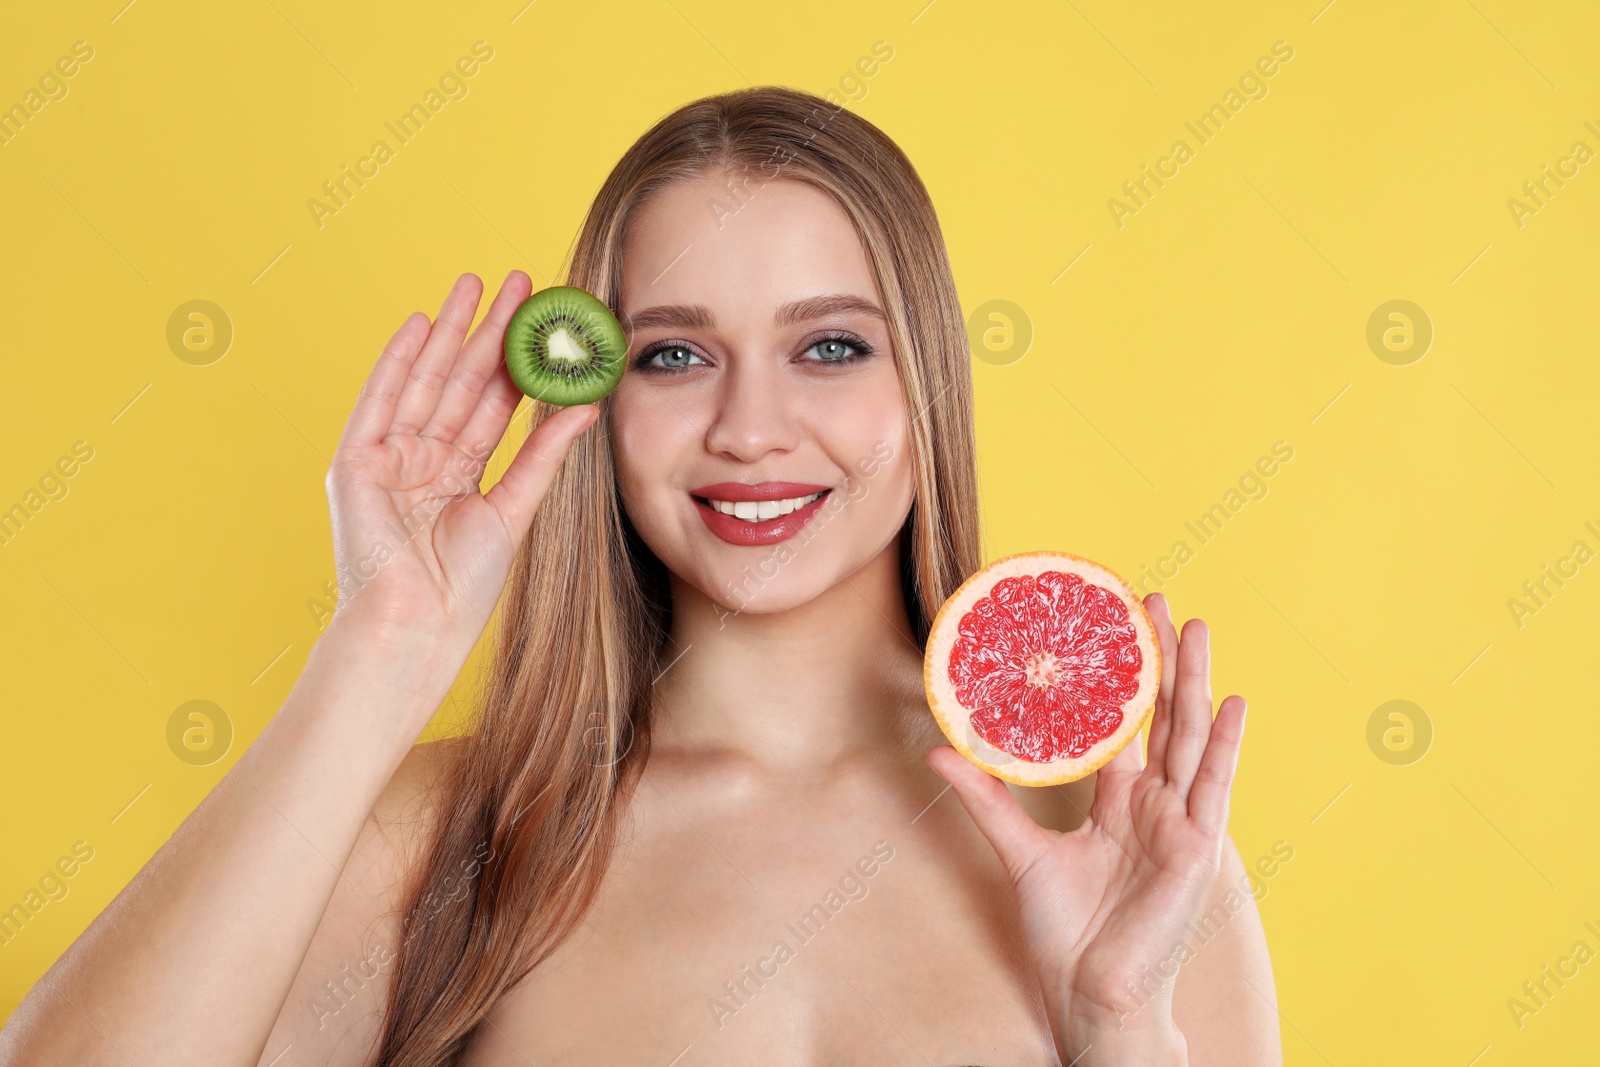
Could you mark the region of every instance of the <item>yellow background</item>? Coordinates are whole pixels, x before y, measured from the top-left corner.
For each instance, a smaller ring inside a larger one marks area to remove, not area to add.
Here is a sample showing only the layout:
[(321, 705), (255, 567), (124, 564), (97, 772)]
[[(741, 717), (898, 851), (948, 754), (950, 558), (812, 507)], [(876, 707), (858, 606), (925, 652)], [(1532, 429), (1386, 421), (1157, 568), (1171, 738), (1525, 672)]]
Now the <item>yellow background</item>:
[[(0, 508), (16, 503), (80, 439), (95, 455), (0, 553), (6, 658), (0, 907), (8, 907), (80, 839), (96, 856), (0, 955), (0, 1010), (8, 1011), (231, 765), (284, 698), (319, 630), (308, 603), (333, 576), (322, 472), (364, 374), (382, 342), (412, 309), (434, 312), (456, 273), (555, 279), (589, 198), (630, 140), (679, 102), (755, 82), (854, 91), (853, 106), (906, 148), (939, 205), (965, 308), (1004, 299), (1024, 310), (1035, 336), (1020, 361), (975, 365), (988, 554), (1064, 547), (1136, 577), (1182, 538), (1196, 551), (1166, 588), (1177, 614), (1212, 624), (1216, 694), (1245, 693), (1253, 708), (1231, 829), (1246, 862), (1291, 844), (1261, 903), (1277, 975), (1288, 1064), (1546, 1064), (1591, 1057), (1600, 1014), (1600, 964), (1587, 966), (1519, 1029), (1505, 1002), (1600, 925), (1594, 661), (1600, 563), (1590, 562), (1519, 628), (1506, 602), (1581, 539), (1600, 550), (1595, 423), (1600, 162), (1590, 162), (1519, 229), (1505, 202), (1580, 140), (1600, 151), (1595, 7), (1463, 0), (1222, 5), (853, 0), (804, 8), (688, 0), (596, 5), (553, 0), (330, 7), (301, 0), (8, 5), (0, 27), (0, 105), (18, 101), (80, 39), (95, 55), (0, 153), (6, 321)], [(495, 57), (320, 230), (305, 205), (480, 39)], [(166, 746), (167, 717), (192, 698), (220, 704), (237, 732), (230, 752), (208, 767), (181, 763)], [(226, 357), (206, 367), (180, 362), (165, 340), (172, 310), (197, 298), (222, 306), (236, 333)], [(1436, 335), (1421, 361), (1394, 367), (1367, 347), (1368, 316), (1394, 298), (1423, 307)], [(1368, 716), (1391, 698), (1416, 702), (1435, 732), (1424, 759), (1396, 767), (1367, 747)], [(1295, 454), (1206, 546), (1184, 530), (1281, 439)], [(1295, 52), (1208, 145), (1184, 130), (1280, 39)], [(1196, 156), (1119, 229), (1106, 202), (1182, 137)], [(848, 74), (881, 40), (894, 57), (858, 84)]]

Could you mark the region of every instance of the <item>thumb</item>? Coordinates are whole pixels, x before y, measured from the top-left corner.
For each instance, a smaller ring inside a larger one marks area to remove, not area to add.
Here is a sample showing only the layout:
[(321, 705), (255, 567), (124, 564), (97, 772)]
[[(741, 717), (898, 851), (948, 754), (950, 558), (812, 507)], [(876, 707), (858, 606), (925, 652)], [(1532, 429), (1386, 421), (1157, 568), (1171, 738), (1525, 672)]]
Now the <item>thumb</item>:
[(1051, 833), (1036, 824), (1012, 795), (1004, 782), (990, 775), (969, 761), (949, 745), (939, 745), (926, 755), (927, 761), (951, 786), (975, 824), (994, 849), (1011, 878), (1016, 882), (1051, 845)]
[(553, 482), (559, 466), (565, 459), (574, 440), (598, 419), (599, 409), (592, 403), (565, 408), (544, 418), (530, 433), (500, 479), (485, 495), (485, 499), (499, 514), (516, 545), (531, 526), (534, 513)]

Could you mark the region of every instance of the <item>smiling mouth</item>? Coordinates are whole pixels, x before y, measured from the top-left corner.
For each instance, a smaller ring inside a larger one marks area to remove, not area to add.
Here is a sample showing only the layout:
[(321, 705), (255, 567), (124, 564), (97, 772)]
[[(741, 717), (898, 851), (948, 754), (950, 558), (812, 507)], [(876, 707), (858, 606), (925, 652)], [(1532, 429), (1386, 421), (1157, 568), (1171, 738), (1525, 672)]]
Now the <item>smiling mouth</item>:
[(696, 496), (696, 500), (720, 513), (748, 523), (755, 524), (790, 514), (825, 496), (830, 489), (805, 495), (781, 499), (756, 501), (752, 500), (728, 501)]

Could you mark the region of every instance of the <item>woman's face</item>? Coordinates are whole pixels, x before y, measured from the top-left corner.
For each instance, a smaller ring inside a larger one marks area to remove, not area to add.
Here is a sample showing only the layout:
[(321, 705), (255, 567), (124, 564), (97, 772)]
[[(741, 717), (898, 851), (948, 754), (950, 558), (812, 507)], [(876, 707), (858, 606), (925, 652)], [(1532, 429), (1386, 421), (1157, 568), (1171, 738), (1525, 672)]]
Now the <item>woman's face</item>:
[(629, 364), (610, 400), (611, 429), (621, 498), (635, 529), (671, 572), (729, 610), (764, 614), (797, 606), (829, 590), (893, 544), (913, 500), (908, 416), (882, 304), (868, 260), (850, 219), (828, 194), (791, 179), (730, 186), (719, 172), (675, 182), (639, 208), (623, 247), (620, 317), (629, 334)]

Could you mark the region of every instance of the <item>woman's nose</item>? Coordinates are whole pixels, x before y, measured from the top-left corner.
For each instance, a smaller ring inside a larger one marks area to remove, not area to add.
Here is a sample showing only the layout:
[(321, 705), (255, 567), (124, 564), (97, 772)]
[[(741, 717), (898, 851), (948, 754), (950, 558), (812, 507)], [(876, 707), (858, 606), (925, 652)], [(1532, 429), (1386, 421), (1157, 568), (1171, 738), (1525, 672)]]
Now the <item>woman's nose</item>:
[(793, 383), (786, 382), (777, 362), (761, 356), (750, 357), (740, 352), (727, 360), (728, 369), (719, 383), (712, 404), (706, 438), (707, 449), (742, 463), (755, 463), (770, 453), (791, 451), (798, 443), (799, 429), (794, 408), (798, 397)]

